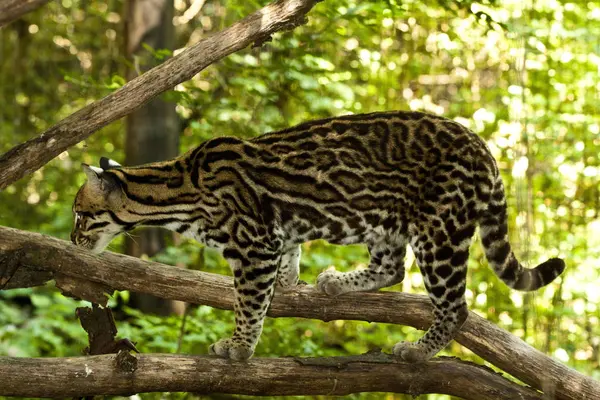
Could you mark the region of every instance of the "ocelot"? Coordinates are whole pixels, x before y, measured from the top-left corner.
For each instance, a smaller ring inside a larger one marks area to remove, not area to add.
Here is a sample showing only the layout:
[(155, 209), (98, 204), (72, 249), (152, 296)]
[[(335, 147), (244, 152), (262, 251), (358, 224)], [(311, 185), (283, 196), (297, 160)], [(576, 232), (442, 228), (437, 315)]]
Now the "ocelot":
[(402, 342), (393, 346), (393, 353), (410, 363), (429, 360), (452, 340), (468, 316), (465, 299), (466, 269), (471, 239), (478, 225), (487, 259), (497, 275), (510, 287), (525, 291), (534, 290), (549, 283), (566, 267), (561, 259), (552, 258), (533, 269), (525, 269), (514, 256), (508, 240), (506, 200), (502, 181), (495, 160), (483, 140), (463, 126), (449, 119), (417, 112), (398, 111), (344, 116), (312, 121), (247, 140), (231, 137), (217, 137), (173, 160), (132, 167), (123, 167), (111, 160), (101, 157), (100, 168), (83, 165), (88, 180), (80, 189), (74, 201), (75, 225), (70, 239), (75, 243), (100, 253), (117, 234), (140, 226), (163, 226), (222, 251), (234, 274), (236, 328), (231, 338), (223, 339), (210, 346), (210, 353), (237, 360), (247, 359), (253, 354), (276, 285), (284, 289), (294, 287), (298, 281), (301, 243), (321, 238), (335, 244), (365, 243), (370, 253), (369, 267), (350, 272), (326, 271), (317, 276), (317, 288), (331, 297), (354, 291), (370, 291), (400, 283), (405, 275), (403, 258), (408, 244), (413, 250), (433, 306), (433, 324), (416, 343)]

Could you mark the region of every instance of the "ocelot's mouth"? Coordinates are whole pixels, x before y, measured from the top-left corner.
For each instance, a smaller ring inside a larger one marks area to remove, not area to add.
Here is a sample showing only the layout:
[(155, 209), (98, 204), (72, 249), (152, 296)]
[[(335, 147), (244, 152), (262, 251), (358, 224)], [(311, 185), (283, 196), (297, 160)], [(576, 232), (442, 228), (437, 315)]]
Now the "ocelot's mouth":
[(88, 249), (92, 250), (96, 247), (101, 238), (99, 234), (95, 234), (87, 235), (80, 232), (74, 232), (71, 236), (71, 241), (76, 245)]
[(97, 241), (97, 237), (92, 237), (81, 235), (75, 235), (72, 239), (73, 243), (77, 245), (78, 246), (90, 249), (92, 249)]

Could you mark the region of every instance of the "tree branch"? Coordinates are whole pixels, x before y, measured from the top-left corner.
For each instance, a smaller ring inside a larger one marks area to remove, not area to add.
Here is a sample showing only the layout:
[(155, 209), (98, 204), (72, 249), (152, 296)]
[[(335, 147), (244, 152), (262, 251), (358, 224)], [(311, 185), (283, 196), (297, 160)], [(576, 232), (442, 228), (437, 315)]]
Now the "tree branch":
[(118, 90), (76, 112), (36, 137), (16, 146), (0, 157), (0, 191), (11, 183), (35, 171), (65, 150), (89, 136), (97, 130), (135, 110), (156, 96), (191, 78), (209, 65), (253, 43), (260, 44), (277, 31), (293, 28), (304, 23), (306, 14), (319, 0), (277, 0), (226, 29), (202, 40), (171, 59), (132, 80)]
[(23, 15), (32, 11), (46, 4), (50, 0), (0, 0), (0, 27), (1, 27), (19, 18)]
[(467, 362), (440, 357), (425, 364), (415, 365), (399, 362), (391, 356), (383, 353), (370, 353), (360, 356), (321, 358), (255, 358), (245, 362), (234, 362), (209, 356), (149, 355), (131, 355), (127, 351), (116, 355), (64, 358), (22, 358), (0, 357), (0, 376), (4, 382), (0, 387), (0, 395), (31, 397), (77, 397), (99, 395), (127, 395), (146, 392), (172, 392), (221, 393), (256, 395), (341, 395), (363, 392), (386, 392), (407, 393), (415, 396), (427, 393), (447, 394), (467, 399), (482, 400), (543, 399), (538, 392), (510, 381), (489, 369)]
[[(32, 278), (40, 285), (48, 279), (49, 275), (58, 273), (94, 282), (99, 290), (104, 287), (148, 293), (161, 297), (232, 310), (233, 301), (232, 278), (213, 274), (177, 268), (109, 252), (98, 256), (64, 241), (35, 233), (0, 227), (0, 288), (30, 287)], [(491, 363), (537, 389), (555, 393), (557, 399), (583, 399), (600, 398), (600, 383), (550, 358), (509, 333), (471, 312), (456, 341)], [(328, 297), (318, 292), (311, 286), (301, 286), (287, 293), (276, 293), (268, 313), (272, 317), (288, 316), (318, 319), (325, 321), (344, 319), (401, 324), (423, 329), (427, 328), (431, 321), (431, 304), (426, 296), (394, 292), (362, 293), (350, 293), (333, 298)], [(90, 295), (89, 291), (82, 291), (82, 296)], [(96, 293), (92, 298), (99, 298), (101, 293)]]

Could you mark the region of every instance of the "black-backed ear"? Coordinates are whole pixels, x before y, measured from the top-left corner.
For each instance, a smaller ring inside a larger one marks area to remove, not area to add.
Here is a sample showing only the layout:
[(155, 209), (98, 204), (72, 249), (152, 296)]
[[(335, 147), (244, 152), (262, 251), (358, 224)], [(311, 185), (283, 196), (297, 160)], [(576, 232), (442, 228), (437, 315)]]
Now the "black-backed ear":
[(105, 157), (101, 157), (100, 160), (100, 167), (104, 170), (108, 170), (112, 168), (122, 167), (121, 166), (118, 162), (117, 162), (111, 159), (109, 159)]

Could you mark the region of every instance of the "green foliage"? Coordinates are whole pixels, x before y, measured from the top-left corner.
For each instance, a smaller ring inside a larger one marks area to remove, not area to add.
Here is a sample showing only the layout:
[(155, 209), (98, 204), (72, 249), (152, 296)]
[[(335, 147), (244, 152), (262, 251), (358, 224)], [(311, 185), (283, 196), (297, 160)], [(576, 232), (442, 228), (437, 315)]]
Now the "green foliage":
[[(563, 277), (542, 291), (526, 295), (509, 290), (489, 269), (479, 242), (473, 244), (469, 266), (468, 303), (473, 310), (585, 374), (600, 378), (599, 308), (600, 210), (600, 91), (598, 69), (600, 65), (600, 2), (536, 1), (533, 8), (526, 2), (437, 0), (434, 4), (415, 0), (378, 2), (330, 0), (318, 4), (309, 14), (307, 25), (277, 35), (261, 48), (245, 49), (210, 67), (164, 96), (175, 103), (184, 124), (181, 140), (182, 152), (213, 136), (232, 135), (247, 138), (305, 120), (334, 115), (396, 109), (413, 109), (442, 114), (465, 124), (486, 139), (501, 168), (509, 198), (510, 234), (518, 256), (531, 267), (551, 256), (565, 256), (568, 268)], [(122, 59), (121, 1), (89, 2), (74, 1), (53, 2), (0, 31), (0, 96), (0, 151), (5, 151), (49, 127), (86, 104), (123, 85), (126, 67), (134, 67)], [(97, 164), (101, 154), (119, 160), (123, 159), (123, 122), (116, 122), (59, 156), (45, 167), (0, 193), (0, 224), (40, 232), (67, 239), (72, 222), (71, 201), (84, 178), (79, 163)], [(75, 318), (74, 310), (80, 303), (65, 298), (50, 287), (0, 292), (0, 354), (27, 356), (78, 355), (87, 341)], [(268, 320), (256, 354), (305, 356), (355, 354), (377, 346), (388, 350), (397, 340), (415, 340), (421, 333), (406, 327), (346, 321), (323, 322), (288, 318)], [(127, 291), (110, 301), (119, 307), (118, 333), (137, 342), (141, 351), (204, 354), (209, 344), (232, 331), (232, 313), (204, 307), (192, 307), (186, 318), (184, 334), (180, 336), (182, 318), (145, 315), (127, 307)], [(207, 1), (198, 17), (177, 27), (178, 46), (184, 47), (219, 30), (264, 5), (268, 0), (251, 1)], [(332, 265), (346, 271), (369, 263), (364, 246), (331, 246), (319, 241), (304, 245), (301, 278), (312, 284), (318, 272)], [(155, 256), (157, 261), (228, 274), (228, 264), (216, 253), (185, 240)], [(414, 265), (399, 290), (424, 293), (420, 276)], [(473, 355), (453, 343), (445, 353), (473, 360)], [(159, 61), (171, 56), (171, 51), (145, 47)], [(178, 15), (182, 15), (189, 1), (178, 1)]]
[(64, 297), (53, 288), (48, 287), (35, 290), (27, 289), (22, 289), (7, 291), (0, 291), (0, 354), (5, 355), (28, 357), (55, 356), (69, 356), (81, 354), (84, 346), (78, 347), (88, 339), (84, 330), (79, 326), (75, 314), (75, 307), (85, 306), (86, 302), (80, 302)]

